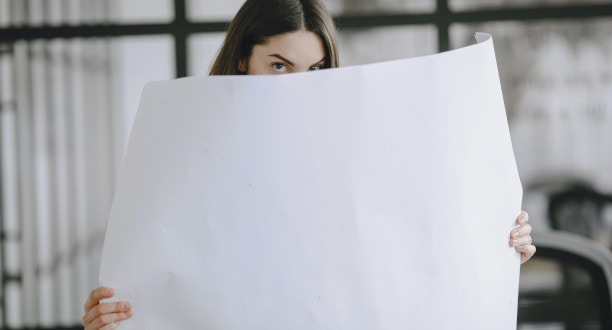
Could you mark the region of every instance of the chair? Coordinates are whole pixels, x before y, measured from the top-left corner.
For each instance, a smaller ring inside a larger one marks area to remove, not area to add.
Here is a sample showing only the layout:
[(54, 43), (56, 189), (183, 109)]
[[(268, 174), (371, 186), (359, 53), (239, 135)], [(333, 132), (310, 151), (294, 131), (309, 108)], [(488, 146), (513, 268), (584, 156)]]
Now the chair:
[(573, 183), (549, 193), (548, 212), (549, 225), (554, 230), (561, 230), (581, 235), (599, 242), (609, 248), (612, 248), (612, 228), (609, 228), (604, 218), (604, 212), (608, 207), (612, 207), (612, 195), (605, 194), (597, 190), (589, 184), (583, 183)]
[(580, 235), (559, 231), (533, 233), (534, 243), (538, 248), (536, 255), (521, 267), (521, 276), (518, 306), (518, 329), (562, 329), (567, 330), (612, 329), (612, 253), (604, 247)]

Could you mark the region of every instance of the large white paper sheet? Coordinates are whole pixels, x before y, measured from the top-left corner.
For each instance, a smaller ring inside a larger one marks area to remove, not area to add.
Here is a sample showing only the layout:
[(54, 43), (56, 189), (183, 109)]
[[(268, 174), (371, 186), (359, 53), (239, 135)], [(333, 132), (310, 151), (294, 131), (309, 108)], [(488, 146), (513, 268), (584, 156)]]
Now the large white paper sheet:
[(100, 284), (116, 288), (116, 300), (131, 301), (134, 317), (122, 323), (121, 329), (317, 330), (436, 329), (516, 329), (516, 319), (520, 255), (507, 243), (520, 209), (522, 193), (510, 139), (492, 41), (489, 35), (479, 34), (481, 43), (457, 50), (424, 57), (308, 73), (276, 76), (202, 77), (152, 83), (145, 87), (120, 176), (109, 220), (101, 267)]

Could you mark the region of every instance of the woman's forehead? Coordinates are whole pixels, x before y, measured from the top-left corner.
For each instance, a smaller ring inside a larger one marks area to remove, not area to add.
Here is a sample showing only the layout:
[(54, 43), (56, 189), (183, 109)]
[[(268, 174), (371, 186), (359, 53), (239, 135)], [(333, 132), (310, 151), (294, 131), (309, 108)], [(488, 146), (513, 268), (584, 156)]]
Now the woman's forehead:
[(274, 54), (277, 54), (297, 64), (300, 63), (312, 64), (316, 63), (325, 57), (325, 50), (321, 38), (315, 33), (311, 31), (301, 30), (286, 33), (270, 37), (266, 43), (261, 45), (256, 45), (253, 49), (253, 55), (267, 57)]

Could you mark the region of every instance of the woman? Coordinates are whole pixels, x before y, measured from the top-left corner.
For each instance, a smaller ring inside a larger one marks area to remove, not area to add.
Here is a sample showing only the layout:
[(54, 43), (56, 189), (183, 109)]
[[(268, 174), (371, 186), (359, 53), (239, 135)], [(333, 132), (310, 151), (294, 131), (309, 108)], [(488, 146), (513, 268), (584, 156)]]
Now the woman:
[[(231, 23), (224, 43), (210, 73), (212, 75), (238, 75), (279, 74), (312, 71), (327, 68), (339, 67), (335, 29), (333, 21), (319, 0), (247, 0)], [(98, 303), (102, 299), (113, 297), (113, 289), (103, 287), (92, 291), (85, 305), (85, 314), (82, 320), (86, 330), (116, 328), (121, 321), (132, 317), (131, 308), (128, 302), (107, 303)], [(517, 219), (518, 227), (512, 230), (510, 237), (510, 245), (515, 247), (521, 254), (522, 263), (532, 257), (535, 252), (530, 235), (531, 230), (526, 212), (522, 212)]]

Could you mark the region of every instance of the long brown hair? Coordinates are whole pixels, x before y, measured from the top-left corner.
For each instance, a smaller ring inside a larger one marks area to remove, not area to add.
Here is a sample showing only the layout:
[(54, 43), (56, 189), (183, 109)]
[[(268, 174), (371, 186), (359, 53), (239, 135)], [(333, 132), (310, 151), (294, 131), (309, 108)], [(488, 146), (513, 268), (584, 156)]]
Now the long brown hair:
[(210, 71), (210, 75), (235, 75), (246, 74), (238, 69), (240, 61), (248, 62), (254, 46), (265, 44), (270, 37), (303, 29), (317, 34), (322, 40), (325, 50), (325, 68), (334, 68), (339, 66), (335, 25), (324, 6), (319, 0), (247, 0), (240, 9), (230, 24), (224, 43)]

